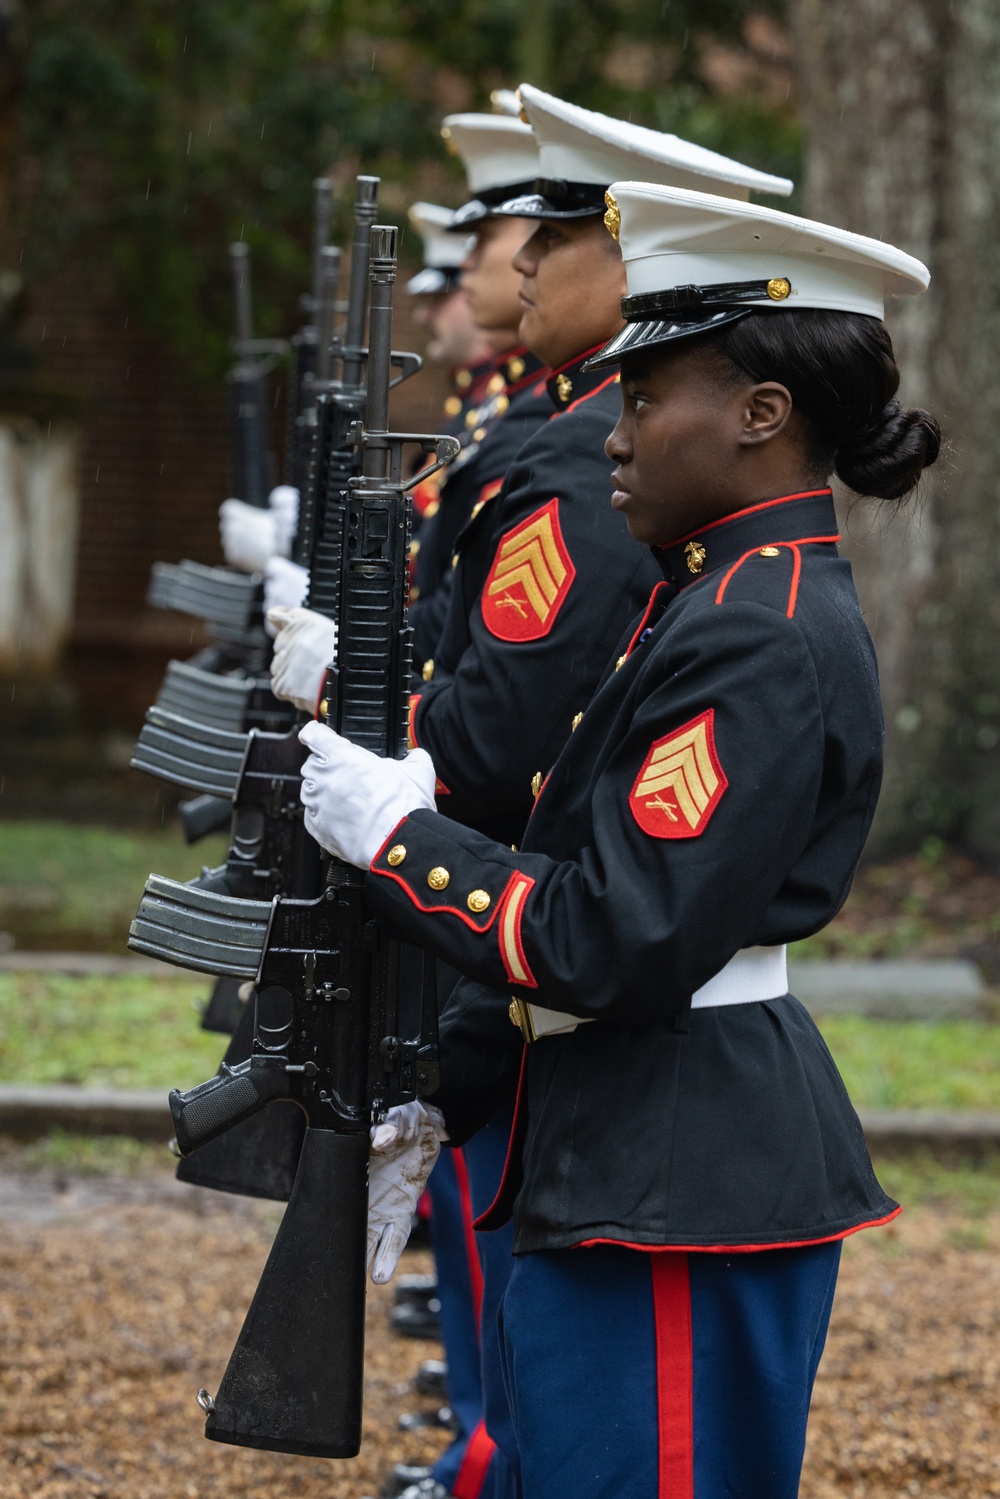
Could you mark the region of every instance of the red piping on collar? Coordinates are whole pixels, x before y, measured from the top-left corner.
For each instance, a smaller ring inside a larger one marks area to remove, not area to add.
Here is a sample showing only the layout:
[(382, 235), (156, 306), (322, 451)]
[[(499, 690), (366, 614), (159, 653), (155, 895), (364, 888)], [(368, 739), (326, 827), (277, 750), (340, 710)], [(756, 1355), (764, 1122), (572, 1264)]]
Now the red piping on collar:
[(604, 341), (591, 347), (568, 360), (562, 365), (551, 369), (547, 377), (549, 379), (580, 363), (605, 346)]
[(580, 405), (599, 394), (610, 385), (616, 383), (620, 378), (619, 374), (615, 373), (592, 390), (576, 399), (560, 413), (554, 415), (565, 415), (573, 411)]
[(705, 525), (694, 529), (657, 548), (662, 552), (677, 546), (694, 537), (702, 535), (720, 526), (749, 515), (797, 500), (828, 495), (832, 496), (832, 491), (828, 486), (818, 490), (806, 491), (761, 502), (721, 517)]

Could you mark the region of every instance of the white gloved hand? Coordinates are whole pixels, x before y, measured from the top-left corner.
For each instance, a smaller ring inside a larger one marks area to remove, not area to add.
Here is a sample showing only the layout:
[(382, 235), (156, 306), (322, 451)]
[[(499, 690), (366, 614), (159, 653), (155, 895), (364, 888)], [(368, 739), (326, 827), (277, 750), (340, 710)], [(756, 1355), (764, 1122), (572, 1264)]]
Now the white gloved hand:
[(220, 532), (225, 560), (229, 566), (250, 573), (262, 571), (267, 561), (277, 552), (275, 518), (273, 511), (252, 506), (231, 497), (223, 502), (219, 511)]
[(358, 868), (367, 868), (397, 823), (413, 810), (434, 809), (436, 777), (433, 762), (425, 750), (413, 749), (402, 760), (384, 759), (356, 745), (315, 721), (304, 726), (297, 737), (311, 751), (303, 766), (301, 798), (305, 808), (305, 829), (329, 852)]
[(271, 667), (271, 689), (276, 697), (291, 702), (310, 714), (316, 711), (317, 699), (328, 668), (335, 659), (337, 635), (336, 623), (313, 611), (297, 607), (289, 609), (276, 607), (268, 611), (267, 622), (277, 631)]
[(287, 485), (279, 485), (270, 491), (268, 502), (269, 508), (274, 518), (275, 544), (275, 554), (286, 558), (290, 555), (292, 542), (297, 527), (299, 504), (299, 492), (297, 488)]
[(225, 500), (219, 510), (220, 532), (225, 559), (229, 566), (248, 572), (261, 572), (272, 556), (288, 556), (297, 522), (299, 497), (297, 489), (284, 485), (272, 489), (266, 510), (233, 498)]
[(415, 1101), (389, 1109), (384, 1123), (372, 1128), (367, 1246), (367, 1266), (373, 1283), (386, 1284), (393, 1275), (410, 1233), (412, 1215), (440, 1152), (440, 1142), (449, 1140), (443, 1117), (436, 1107)]
[[(274, 556), (267, 563), (264, 570), (264, 615), (274, 607), (288, 611), (304, 604), (309, 583), (309, 574), (308, 570), (282, 556)], [(265, 619), (265, 629), (273, 640), (276, 636), (279, 626)]]

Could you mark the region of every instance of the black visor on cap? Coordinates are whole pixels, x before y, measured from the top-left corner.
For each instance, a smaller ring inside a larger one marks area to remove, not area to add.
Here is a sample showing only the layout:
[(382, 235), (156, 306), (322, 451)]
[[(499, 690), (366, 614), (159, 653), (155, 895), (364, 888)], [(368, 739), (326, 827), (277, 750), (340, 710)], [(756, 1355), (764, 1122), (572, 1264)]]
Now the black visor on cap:
[(735, 322), (747, 316), (753, 309), (746, 307), (731, 307), (726, 309), (699, 313), (693, 310), (671, 318), (630, 322), (611, 340), (582, 366), (585, 372), (619, 363), (626, 354), (691, 338)]
[(502, 212), (504, 206), (509, 199), (531, 192), (535, 182), (526, 180), (484, 190), (456, 211), (447, 232), (462, 233), (486, 218)]
[(529, 193), (508, 199), (494, 210), (498, 215), (514, 217), (566, 219), (580, 219), (604, 214), (606, 209), (605, 196), (606, 188), (597, 184), (569, 182), (564, 180), (538, 179)]

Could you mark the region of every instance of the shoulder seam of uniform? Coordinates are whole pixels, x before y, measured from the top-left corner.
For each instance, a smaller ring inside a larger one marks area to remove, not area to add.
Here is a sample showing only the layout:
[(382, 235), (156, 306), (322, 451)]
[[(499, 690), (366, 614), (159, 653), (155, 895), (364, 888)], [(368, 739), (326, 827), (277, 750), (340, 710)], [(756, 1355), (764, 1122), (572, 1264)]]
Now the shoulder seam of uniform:
[[(801, 571), (801, 546), (812, 544), (837, 543), (840, 539), (839, 533), (834, 535), (806, 537), (790, 541), (776, 541), (768, 545), (790, 551), (792, 555), (792, 575), (785, 612), (787, 618), (793, 619), (796, 608)], [(716, 606), (723, 603), (729, 583), (735, 575), (750, 558), (761, 553), (762, 547), (756, 546), (743, 554), (725, 573), (719, 583), (715, 597)]]

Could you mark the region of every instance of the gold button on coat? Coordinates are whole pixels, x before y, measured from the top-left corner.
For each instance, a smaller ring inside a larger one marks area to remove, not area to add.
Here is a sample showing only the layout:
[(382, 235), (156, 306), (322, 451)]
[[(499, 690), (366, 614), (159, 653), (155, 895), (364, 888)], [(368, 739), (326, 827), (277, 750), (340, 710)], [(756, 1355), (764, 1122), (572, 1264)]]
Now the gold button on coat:
[(617, 660), (615, 669), (618, 670), (624, 665), (627, 659), (627, 653), (620, 656)]
[(543, 779), (542, 772), (538, 771), (532, 777), (530, 785), (533, 797), (537, 799), (541, 788)]
[(406, 857), (407, 852), (405, 846), (400, 843), (391, 847), (387, 854), (387, 861), (392, 867), (397, 867), (403, 863)]
[(454, 417), (460, 414), (462, 407), (462, 403), (461, 398), (456, 395), (451, 395), (444, 401), (444, 410), (446, 415), (450, 417)]
[(491, 897), (485, 890), (477, 889), (471, 892), (467, 898), (467, 904), (469, 909), (474, 913), (482, 913), (488, 908), (491, 902)]
[(508, 1012), (509, 1018), (512, 1024), (520, 1030), (522, 1030), (522, 1025), (519, 1005), (516, 998), (512, 998), (509, 1005)]
[(422, 678), (425, 682), (430, 682), (434, 675), (435, 663), (432, 658), (424, 661), (421, 674)]
[(579, 711), (573, 718), (571, 724), (571, 730), (574, 731), (582, 721), (583, 716), (583, 712)]
[(762, 557), (776, 557), (780, 555), (779, 548), (771, 546), (765, 546), (759, 550), (759, 555)]
[(436, 866), (429, 871), (427, 878), (427, 882), (431, 889), (438, 891), (442, 891), (446, 889), (450, 882), (450, 874), (448, 870), (440, 866)]

